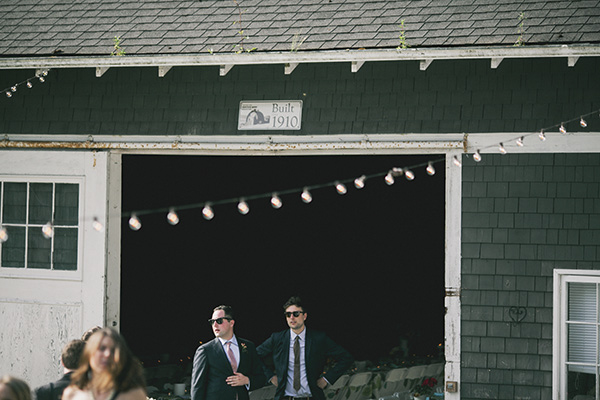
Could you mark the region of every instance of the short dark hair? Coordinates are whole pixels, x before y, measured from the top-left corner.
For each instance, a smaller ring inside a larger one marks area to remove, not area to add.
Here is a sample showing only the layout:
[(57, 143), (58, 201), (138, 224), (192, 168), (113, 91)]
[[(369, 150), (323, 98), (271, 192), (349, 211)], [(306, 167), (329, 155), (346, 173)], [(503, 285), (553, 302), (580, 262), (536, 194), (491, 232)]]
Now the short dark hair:
[(302, 311), (306, 312), (306, 308), (304, 306), (300, 297), (296, 296), (291, 296), (286, 302), (283, 306), (284, 312), (288, 307), (293, 306), (295, 306), (302, 309)]
[(18, 378), (6, 375), (1, 377), (0, 378), (0, 386), (5, 385), (12, 391), (15, 396), (16, 400), (31, 400), (32, 398), (30, 388), (26, 382)]
[(234, 317), (234, 313), (232, 307), (227, 305), (221, 305), (216, 307), (215, 307), (213, 311), (214, 312), (221, 310), (223, 310), (225, 315), (225, 317), (229, 318), (233, 320), (235, 319)]
[(63, 349), (61, 357), (62, 363), (66, 369), (73, 370), (78, 368), (82, 353), (86, 343), (84, 340), (76, 339), (69, 342)]

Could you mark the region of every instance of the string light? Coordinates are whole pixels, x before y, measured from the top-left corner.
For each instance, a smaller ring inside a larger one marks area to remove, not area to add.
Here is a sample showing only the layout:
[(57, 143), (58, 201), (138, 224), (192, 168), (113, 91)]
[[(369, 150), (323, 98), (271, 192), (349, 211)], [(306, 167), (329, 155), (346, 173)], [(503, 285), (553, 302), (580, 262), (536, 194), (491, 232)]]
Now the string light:
[(393, 185), (395, 181), (394, 177), (393, 176), (391, 169), (386, 175), (384, 179), (385, 179), (386, 184), (391, 185)]
[(567, 133), (565, 126), (564, 128), (564, 124), (565, 123), (561, 124), (559, 129), (560, 133), (565, 134)]
[(271, 201), (270, 201), (273, 208), (277, 209), (281, 208), (283, 204), (282, 201), (279, 196), (275, 193), (274, 193), (271, 198)]
[(588, 127), (587, 126), (587, 122), (582, 118), (584, 117), (580, 117), (580, 126), (584, 128)]
[(404, 172), (405, 178), (410, 181), (414, 180), (415, 176), (412, 170), (406, 169)]
[(365, 187), (365, 183), (366, 177), (365, 175), (361, 175), (363, 176), (359, 177), (354, 180), (354, 185), (357, 189), (361, 189)]
[(132, 214), (129, 220), (129, 227), (134, 231), (138, 231), (142, 226), (141, 222), (138, 217), (134, 214)]
[(42, 226), (42, 230), (43, 236), (47, 239), (53, 238), (54, 232), (53, 226), (51, 222), (47, 222), (46, 224)]
[(210, 205), (208, 205), (208, 204), (204, 206), (202, 211), (203, 217), (207, 220), (211, 220), (213, 219), (215, 214), (214, 213)]
[(13, 97), (13, 93), (16, 93), (20, 85), (26, 85), (30, 90), (33, 86), (31, 80), (38, 78), (41, 83), (45, 82), (45, 76), (47, 76), (50, 70), (42, 70), (40, 73), (21, 82), (15, 84), (11, 86), (4, 89), (3, 90), (7, 98)]
[(480, 162), (482, 159), (482, 157), (480, 153), (480, 152), (479, 148), (473, 155), (473, 158), (475, 162)]
[(335, 187), (338, 194), (343, 195), (347, 193), (347, 189), (345, 185), (343, 183), (337, 182), (336, 181)]
[(250, 210), (248, 203), (243, 199), (241, 199), (238, 204), (237, 207), (239, 212), (244, 215), (248, 214)]
[(524, 145), (524, 136), (521, 136), (520, 138), (516, 140), (516, 143), (518, 147), (523, 147)]
[(0, 243), (6, 242), (7, 241), (9, 236), (8, 235), (7, 229), (4, 227), (0, 226)]
[(170, 225), (177, 225), (179, 222), (180, 221), (178, 216), (174, 209), (171, 209), (167, 215), (167, 219)]
[(94, 217), (92, 224), (93, 229), (99, 232), (102, 231), (103, 227), (102, 222), (101, 224), (97, 218), (98, 217)]
[(430, 161), (427, 166), (426, 171), (430, 176), (433, 176), (435, 173), (436, 172), (432, 162)]
[(303, 202), (308, 204), (308, 203), (312, 202), (313, 199), (311, 194), (308, 189), (309, 188), (304, 188), (302, 194), (301, 193), (301, 198)]
[(545, 141), (546, 140), (546, 136), (545, 135), (544, 130), (540, 130), (540, 132), (538, 136), (541, 141)]
[(499, 143), (499, 147), (498, 148), (500, 153), (502, 154), (506, 154), (507, 152), (503, 144), (504, 143)]
[(453, 158), (453, 164), (458, 167), (462, 167), (462, 163), (459, 159), (457, 155), (456, 154)]

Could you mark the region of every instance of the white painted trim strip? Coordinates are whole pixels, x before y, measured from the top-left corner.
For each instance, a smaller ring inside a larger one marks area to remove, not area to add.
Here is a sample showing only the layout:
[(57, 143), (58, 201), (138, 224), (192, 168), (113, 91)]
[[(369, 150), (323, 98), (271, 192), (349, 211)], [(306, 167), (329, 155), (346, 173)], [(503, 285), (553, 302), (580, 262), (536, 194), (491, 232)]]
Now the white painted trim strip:
[(413, 48), (398, 50), (394, 49), (317, 51), (297, 52), (284, 52), (229, 54), (152, 55), (138, 56), (134, 55), (116, 56), (12, 57), (0, 58), (0, 69), (71, 68), (93, 68), (163, 66), (221, 66), (221, 70), (237, 65), (320, 63), (342, 62), (393, 61), (472, 59), (535, 58), (548, 58), (563, 57), (570, 60), (581, 57), (600, 56), (600, 45), (564, 45), (558, 46), (486, 47), (438, 48)]

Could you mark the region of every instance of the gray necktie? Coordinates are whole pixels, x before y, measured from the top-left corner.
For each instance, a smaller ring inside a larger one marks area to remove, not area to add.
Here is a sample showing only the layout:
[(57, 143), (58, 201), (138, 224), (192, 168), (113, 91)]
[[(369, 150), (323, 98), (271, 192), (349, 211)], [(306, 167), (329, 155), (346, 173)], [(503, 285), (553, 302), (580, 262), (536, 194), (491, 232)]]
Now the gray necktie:
[(294, 356), (294, 365), (293, 386), (297, 393), (301, 388), (300, 380), (300, 349), (299, 338), (300, 337), (296, 336), (293, 348)]

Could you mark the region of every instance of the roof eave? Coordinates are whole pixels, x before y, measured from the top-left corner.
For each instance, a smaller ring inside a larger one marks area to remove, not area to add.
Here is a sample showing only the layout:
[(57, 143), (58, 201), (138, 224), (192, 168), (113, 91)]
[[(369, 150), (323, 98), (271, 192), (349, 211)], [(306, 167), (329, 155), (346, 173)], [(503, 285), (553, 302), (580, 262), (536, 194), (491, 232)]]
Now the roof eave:
[(284, 65), (284, 73), (291, 73), (296, 65), (306, 63), (326, 63), (351, 62), (353, 72), (357, 72), (364, 62), (399, 61), (420, 61), (420, 68), (424, 71), (434, 60), (489, 59), (491, 68), (496, 68), (504, 58), (565, 58), (570, 66), (574, 66), (580, 57), (600, 56), (600, 44), (583, 44), (576, 45), (489, 47), (479, 47), (382, 49), (286, 52), (254, 52), (238, 54), (234, 53), (196, 54), (101, 56), (58, 56), (36, 57), (12, 57), (0, 58), (0, 69), (45, 69), (68, 68), (96, 68), (98, 77), (108, 69), (114, 67), (159, 67), (159, 76), (164, 76), (172, 66), (221, 66), (221, 75), (226, 74), (234, 65)]

